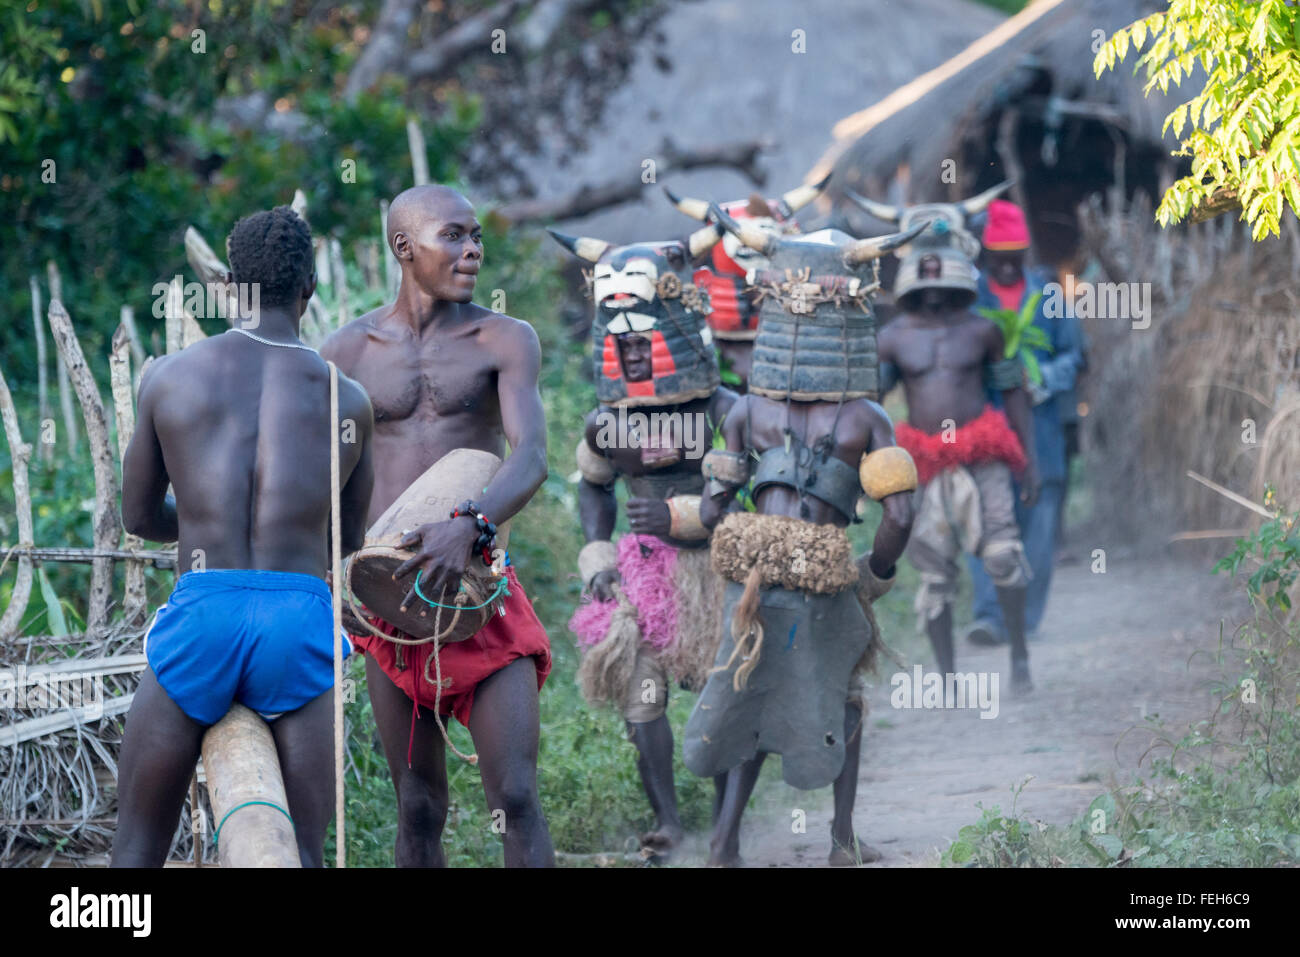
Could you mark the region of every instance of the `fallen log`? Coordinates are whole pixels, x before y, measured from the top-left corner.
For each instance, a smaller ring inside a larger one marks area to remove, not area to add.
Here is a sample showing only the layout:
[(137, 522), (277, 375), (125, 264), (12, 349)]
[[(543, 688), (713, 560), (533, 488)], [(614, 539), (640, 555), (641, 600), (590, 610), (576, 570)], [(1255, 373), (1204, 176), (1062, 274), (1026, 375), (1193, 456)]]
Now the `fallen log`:
[(216, 825), (219, 863), (223, 867), (301, 867), (294, 827), (289, 818), (288, 805), (274, 740), (266, 723), (245, 706), (235, 704), (223, 719), (205, 733), (202, 743), (202, 755), (213, 814)]

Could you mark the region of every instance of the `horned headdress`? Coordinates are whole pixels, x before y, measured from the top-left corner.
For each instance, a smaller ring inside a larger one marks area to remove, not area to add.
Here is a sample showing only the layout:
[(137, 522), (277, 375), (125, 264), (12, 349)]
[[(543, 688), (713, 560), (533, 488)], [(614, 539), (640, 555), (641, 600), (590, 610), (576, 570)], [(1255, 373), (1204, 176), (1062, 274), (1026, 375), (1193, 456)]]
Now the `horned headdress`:
[[(751, 341), (757, 336), (758, 307), (744, 278), (750, 270), (765, 268), (768, 264), (762, 255), (744, 244), (730, 232), (711, 251), (709, 261), (695, 272), (695, 283), (708, 290), (713, 308), (708, 318), (709, 325), (719, 339)], [(765, 199), (756, 194), (745, 200), (738, 200), (719, 204), (722, 209), (736, 220), (746, 222), (777, 235), (796, 235), (801, 231), (793, 215), (820, 195), (830, 178), (829, 173), (820, 183), (799, 186), (782, 194), (778, 199)], [(708, 219), (709, 203), (703, 200), (679, 196), (665, 187), (665, 192), (679, 211), (700, 221)]]
[[(721, 236), (721, 228), (712, 224), (697, 230), (684, 240), (651, 241), (620, 246), (590, 237), (571, 237), (548, 229), (557, 241), (576, 256), (594, 264), (588, 280), (594, 307), (592, 330), (594, 377), (599, 401), (607, 406), (647, 406), (675, 404), (711, 395), (721, 383), (707, 318), (710, 307), (708, 293), (693, 282), (693, 262), (713, 248)], [(651, 341), (651, 379), (631, 383), (625, 375), (616, 336), (629, 333), (640, 334)]]
[[(980, 252), (980, 242), (970, 228), (971, 219), (986, 209), (991, 202), (1012, 185), (1009, 180), (973, 197), (954, 203), (931, 203), (902, 207), (880, 203), (846, 189), (846, 195), (865, 211), (880, 220), (897, 225), (904, 232), (917, 223), (927, 220), (932, 224), (914, 240), (895, 252), (900, 261), (893, 288), (896, 300), (912, 292), (928, 288), (955, 289), (967, 293), (972, 301), (976, 294), (976, 269), (974, 263)], [(921, 277), (920, 264), (924, 256), (936, 256), (940, 263), (939, 276)]]
[(930, 222), (921, 222), (902, 232), (857, 240), (833, 228), (795, 237), (782, 237), (746, 221), (737, 221), (715, 204), (710, 214), (743, 243), (767, 259), (767, 267), (750, 271), (747, 281), (758, 288), (760, 315), (748, 391), (771, 398), (804, 401), (834, 401), (853, 398), (878, 398), (878, 359), (876, 351), (876, 319), (869, 296), (879, 287), (876, 259), (915, 238)]

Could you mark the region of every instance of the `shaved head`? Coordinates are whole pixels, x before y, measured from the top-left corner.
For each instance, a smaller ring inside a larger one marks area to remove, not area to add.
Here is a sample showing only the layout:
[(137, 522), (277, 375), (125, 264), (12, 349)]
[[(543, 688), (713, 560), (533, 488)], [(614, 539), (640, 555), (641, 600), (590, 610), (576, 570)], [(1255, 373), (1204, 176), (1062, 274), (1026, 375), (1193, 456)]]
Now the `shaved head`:
[(387, 225), (387, 240), (392, 248), (396, 233), (403, 232), (411, 236), (427, 225), (434, 224), (450, 219), (463, 219), (467, 222), (474, 220), (473, 207), (463, 195), (449, 187), (435, 184), (413, 187), (402, 192), (390, 204)]
[(399, 194), (390, 205), (387, 226), (389, 245), (402, 270), (403, 283), (410, 282), (434, 299), (466, 303), (471, 300), (483, 253), (481, 227), (468, 200), (454, 189), (440, 185), (416, 186)]

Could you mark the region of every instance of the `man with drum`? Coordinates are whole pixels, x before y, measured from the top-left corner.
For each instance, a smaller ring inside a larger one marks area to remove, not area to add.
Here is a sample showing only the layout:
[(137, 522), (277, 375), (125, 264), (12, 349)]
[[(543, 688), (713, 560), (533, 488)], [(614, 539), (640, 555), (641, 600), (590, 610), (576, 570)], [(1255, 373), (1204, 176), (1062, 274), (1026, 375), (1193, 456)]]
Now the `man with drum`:
[[(544, 414), (538, 387), (540, 345), (531, 325), (476, 305), (471, 300), (483, 255), (481, 228), (468, 201), (452, 189), (435, 184), (401, 192), (390, 207), (387, 239), (402, 271), (397, 299), (351, 322), (328, 339), (320, 352), (368, 390), (374, 410), (375, 485), (368, 515), (372, 523), (436, 462), (455, 449), (478, 449), (505, 459), (486, 486), (457, 509), (457, 518), (440, 517), (409, 531), (401, 542), (415, 554), (393, 574), (407, 606), (417, 605), (416, 574), (422, 596), (454, 595), (463, 575), (492, 552), (491, 531), (521, 510), (545, 479), (547, 468)], [(366, 674), (373, 710), (396, 789), (399, 816), (395, 853), (397, 866), (445, 866), (440, 837), (449, 805), (444, 737), (434, 710), (453, 715), (471, 731), (493, 827), (502, 833), (506, 866), (554, 866), (554, 852), (537, 793), (538, 693), (551, 668), (549, 641), (511, 567), (504, 567), (509, 595), (497, 614), (470, 639), (440, 646), (441, 693), (425, 664), (436, 644), (397, 644), (373, 632), (410, 639), (384, 620), (369, 615), (370, 629), (353, 620), (356, 646), (367, 653)]]

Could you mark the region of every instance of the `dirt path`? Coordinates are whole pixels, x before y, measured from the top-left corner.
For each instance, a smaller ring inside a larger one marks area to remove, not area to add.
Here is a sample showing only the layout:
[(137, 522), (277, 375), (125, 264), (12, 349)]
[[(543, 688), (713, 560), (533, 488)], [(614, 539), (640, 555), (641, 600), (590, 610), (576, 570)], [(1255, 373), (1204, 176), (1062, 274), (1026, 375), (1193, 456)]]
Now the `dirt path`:
[[(960, 828), (979, 819), (977, 802), (1010, 810), (1012, 786), (1033, 774), (1019, 799), (1018, 813), (1060, 826), (1070, 823), (1110, 784), (1127, 782), (1152, 736), (1139, 728), (1144, 715), (1157, 714), (1177, 733), (1209, 713), (1211, 697), (1206, 681), (1213, 676), (1219, 617), (1239, 618), (1244, 607), (1225, 577), (1208, 574), (1208, 563), (1186, 564), (1150, 559), (1112, 559), (1105, 575), (1092, 574), (1087, 564), (1058, 567), (1041, 641), (1030, 646), (1036, 691), (1023, 701), (1003, 692), (996, 719), (980, 719), (978, 711), (902, 710), (891, 707), (889, 677), (873, 690), (855, 817), (858, 837), (884, 852), (880, 866), (932, 866)], [(784, 785), (768, 767), (742, 837), (742, 852), (750, 866), (823, 866), (829, 849), (830, 789), (803, 793)], [(984, 650), (961, 644), (956, 665), (964, 670), (987, 671), (1005, 666), (1006, 649)], [(796, 809), (807, 812), (807, 833), (792, 833)], [(889, 663), (883, 672), (887, 677), (897, 669)]]

